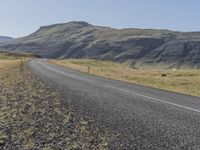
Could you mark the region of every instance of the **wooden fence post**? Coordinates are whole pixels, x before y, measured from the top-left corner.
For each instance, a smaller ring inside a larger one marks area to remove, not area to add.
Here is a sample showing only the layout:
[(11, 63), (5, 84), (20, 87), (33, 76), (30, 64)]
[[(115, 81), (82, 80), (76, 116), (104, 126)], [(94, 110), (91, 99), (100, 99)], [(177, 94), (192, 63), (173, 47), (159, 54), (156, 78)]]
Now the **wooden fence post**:
[(88, 68), (87, 73), (90, 74), (90, 69), (91, 69), (89, 65)]

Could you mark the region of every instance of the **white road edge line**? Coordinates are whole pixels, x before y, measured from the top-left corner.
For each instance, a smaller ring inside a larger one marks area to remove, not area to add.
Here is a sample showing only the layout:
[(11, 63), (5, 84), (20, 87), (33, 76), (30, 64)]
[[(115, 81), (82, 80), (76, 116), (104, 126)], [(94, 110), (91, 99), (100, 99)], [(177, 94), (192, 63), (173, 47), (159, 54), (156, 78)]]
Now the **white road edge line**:
[(147, 96), (140, 94), (134, 92), (128, 91), (127, 90), (112, 86), (108, 85), (106, 86), (119, 90), (123, 92), (125, 92), (129, 94), (138, 96), (149, 99), (163, 103), (164, 103), (178, 107), (193, 111), (198, 112), (200, 113), (200, 110), (195, 109), (185, 106), (173, 103), (165, 101), (155, 98), (148, 96)]

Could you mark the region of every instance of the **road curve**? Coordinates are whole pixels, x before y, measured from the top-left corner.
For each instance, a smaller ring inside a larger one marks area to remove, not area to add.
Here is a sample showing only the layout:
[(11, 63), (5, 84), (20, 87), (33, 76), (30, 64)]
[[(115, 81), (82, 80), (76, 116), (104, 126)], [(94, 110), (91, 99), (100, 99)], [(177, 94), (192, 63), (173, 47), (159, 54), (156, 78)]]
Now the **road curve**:
[(78, 72), (48, 63), (47, 61), (40, 59), (36, 59), (28, 62), (28, 67), (45, 82), (50, 86), (60, 92), (65, 101), (79, 113), (93, 119), (98, 126), (110, 128), (112, 130), (120, 133), (120, 140), (118, 144), (122, 143), (129, 149), (150, 149), (154, 150), (161, 149), (200, 149), (200, 98), (156, 89), (133, 84), (123, 83), (125, 82), (111, 80), (86, 74)]

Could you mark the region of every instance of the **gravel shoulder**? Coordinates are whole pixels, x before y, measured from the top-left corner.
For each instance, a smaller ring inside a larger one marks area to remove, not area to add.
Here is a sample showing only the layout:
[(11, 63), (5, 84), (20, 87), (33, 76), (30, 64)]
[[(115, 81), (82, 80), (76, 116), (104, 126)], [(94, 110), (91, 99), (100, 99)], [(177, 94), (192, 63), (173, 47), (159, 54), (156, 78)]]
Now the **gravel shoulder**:
[(23, 149), (29, 150), (34, 149), (36, 150), (45, 149), (106, 149), (115, 136), (109, 131), (97, 128), (92, 121), (78, 114), (65, 103), (64, 106), (59, 94), (47, 86), (25, 66), (22, 68), (14, 66), (8, 69), (0, 71), (0, 149), (4, 150)]

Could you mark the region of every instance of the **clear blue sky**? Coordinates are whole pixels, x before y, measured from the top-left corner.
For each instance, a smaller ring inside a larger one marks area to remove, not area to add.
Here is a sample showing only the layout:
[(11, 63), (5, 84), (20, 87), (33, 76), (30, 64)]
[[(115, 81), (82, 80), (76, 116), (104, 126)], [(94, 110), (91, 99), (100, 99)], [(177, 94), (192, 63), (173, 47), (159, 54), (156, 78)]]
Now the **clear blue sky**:
[(29, 34), (33, 32), (41, 26), (46, 25), (65, 22), (72, 21), (77, 21), (79, 20), (88, 22), (96, 25), (100, 25), (109, 26), (117, 28), (126, 28), (124, 27), (133, 28), (162, 28), (174, 30), (185, 31), (200, 31), (200, 0), (0, 0), (0, 35), (6, 35), (16, 37), (24, 36)]

